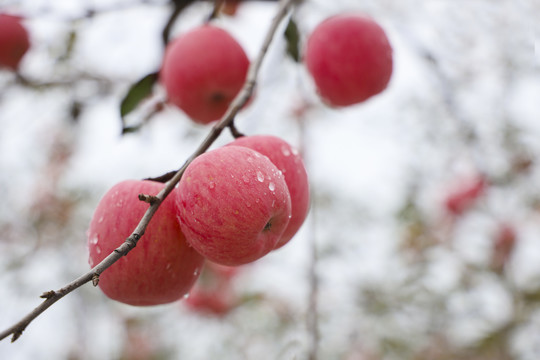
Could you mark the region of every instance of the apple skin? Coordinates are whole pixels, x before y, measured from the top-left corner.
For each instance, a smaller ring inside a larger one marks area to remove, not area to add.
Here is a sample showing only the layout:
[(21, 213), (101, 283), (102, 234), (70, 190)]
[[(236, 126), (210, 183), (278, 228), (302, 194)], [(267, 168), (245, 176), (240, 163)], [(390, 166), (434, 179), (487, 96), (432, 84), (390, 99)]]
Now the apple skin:
[[(175, 301), (187, 294), (198, 277), (204, 261), (203, 257), (187, 244), (176, 219), (176, 214), (173, 191), (162, 203), (148, 225), (145, 233), (127, 256), (121, 258), (100, 275), (99, 287), (110, 298), (131, 305), (141, 306), (162, 304)], [(114, 185), (101, 199), (91, 220), (88, 232), (89, 263), (91, 267), (95, 266), (122, 244), (135, 228), (149, 206), (138, 199), (138, 194), (156, 195), (165, 185), (154, 181), (127, 180)]]
[(392, 48), (384, 31), (377, 23), (365, 16), (354, 14), (343, 14), (330, 17), (318, 25), (308, 38), (304, 58), (307, 68), (314, 80), (319, 94), (328, 105), (338, 107), (353, 105), (362, 102), (384, 90), (390, 81), (393, 67)]
[(184, 34), (175, 39), (167, 46), (160, 74), (160, 81), (164, 86), (169, 97), (169, 101), (184, 111), (195, 123), (206, 124), (219, 119), (223, 116), (231, 102), (240, 91), (245, 81), (249, 65), (249, 59), (241, 46), (229, 33), (222, 29), (211, 25), (203, 25)]
[(184, 302), (188, 308), (197, 312), (220, 317), (224, 316), (240, 304), (240, 299), (235, 290), (233, 284), (233, 280), (241, 267), (233, 267), (220, 265), (206, 260), (201, 275), (191, 290), (188, 297)]
[(209, 260), (222, 265), (235, 266), (255, 261), (273, 250), (288, 225), (291, 214), (291, 202), (289, 192), (282, 173), (268, 158), (249, 148), (236, 146), (225, 146), (200, 155), (188, 166), (179, 183), (176, 195), (178, 218), (182, 230), (188, 242), (200, 253)]
[(286, 244), (297, 232), (303, 223), (308, 214), (310, 202), (310, 194), (308, 176), (302, 158), (296, 148), (278, 137), (269, 135), (255, 135), (253, 136), (245, 136), (238, 138), (229, 144), (235, 146), (243, 146), (254, 150), (268, 157), (273, 164), (283, 173), (291, 198), (291, 218), (287, 227), (277, 244), (275, 248), (279, 248)]
[(30, 42), (28, 33), (25, 27), (22, 25), (20, 17), (6, 14), (0, 14), (0, 68), (3, 67), (15, 71), (18, 69), (20, 62), (30, 47)]

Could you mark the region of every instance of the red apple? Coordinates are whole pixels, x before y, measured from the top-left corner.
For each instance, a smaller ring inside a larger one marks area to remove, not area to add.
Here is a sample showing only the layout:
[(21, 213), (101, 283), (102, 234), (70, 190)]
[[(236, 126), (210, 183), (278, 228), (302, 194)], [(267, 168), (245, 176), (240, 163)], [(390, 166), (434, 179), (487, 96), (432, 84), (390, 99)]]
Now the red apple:
[(166, 90), (170, 102), (182, 109), (194, 122), (205, 124), (220, 119), (224, 114), (231, 102), (241, 89), (246, 79), (249, 62), (246, 54), (241, 46), (229, 33), (222, 29), (211, 25), (205, 25), (194, 29), (172, 41), (167, 47), (160, 74), (160, 79)]
[[(202, 256), (188, 245), (176, 219), (176, 214), (173, 191), (160, 206), (137, 245), (127, 256), (123, 257), (102, 273), (99, 280), (99, 287), (109, 298), (131, 305), (156, 305), (176, 301), (188, 293), (198, 276), (204, 260)], [(89, 262), (92, 267), (99, 263), (125, 241), (135, 228), (149, 206), (138, 199), (138, 194), (156, 195), (165, 184), (149, 181), (126, 180), (113, 186), (100, 201), (91, 220), (88, 232)]]
[(185, 302), (188, 307), (201, 313), (203, 313), (218, 316), (223, 316), (230, 312), (237, 305), (238, 301), (231, 289), (227, 287), (221, 288), (206, 288), (195, 285)]
[(4, 67), (13, 70), (17, 70), (19, 64), (23, 57), (30, 47), (29, 35), (25, 27), (21, 24), (21, 17), (4, 14), (0, 14), (0, 67)]
[(282, 173), (268, 158), (251, 149), (237, 146), (227, 146), (210, 151), (199, 156), (188, 166), (179, 183), (176, 198), (179, 223), (188, 242), (200, 253), (211, 261), (224, 265), (235, 266), (255, 261), (269, 252), (274, 248), (288, 225), (291, 214), (291, 202), (289, 192)]
[(384, 31), (376, 22), (369, 18), (361, 15), (348, 14), (334, 16), (325, 20), (317, 26), (308, 39), (304, 57), (307, 68), (314, 80), (320, 96), (331, 106), (347, 106), (362, 102), (384, 90), (388, 85), (392, 72), (393, 65), (391, 45)]
[(291, 198), (291, 218), (287, 227), (277, 244), (276, 249), (287, 243), (296, 233), (303, 223), (308, 213), (310, 196), (308, 179), (307, 174), (302, 158), (296, 148), (292, 147), (290, 144), (276, 136), (264, 135), (243, 136), (230, 143), (231, 145), (248, 147), (268, 157), (273, 164), (283, 173)]
[(185, 304), (191, 309), (203, 313), (218, 316), (224, 316), (239, 304), (240, 300), (233, 287), (232, 280), (238, 271), (239, 267), (233, 267), (220, 265), (209, 261), (205, 261), (202, 273), (194, 286), (191, 290)]

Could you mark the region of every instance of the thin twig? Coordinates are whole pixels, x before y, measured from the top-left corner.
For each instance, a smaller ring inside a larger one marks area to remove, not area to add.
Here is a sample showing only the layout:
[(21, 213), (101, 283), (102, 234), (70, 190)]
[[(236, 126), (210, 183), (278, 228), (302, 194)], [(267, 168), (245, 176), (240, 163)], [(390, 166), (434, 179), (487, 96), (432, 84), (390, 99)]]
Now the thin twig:
[[(307, 303), (306, 326), (310, 341), (308, 355), (308, 360), (318, 360), (320, 336), (319, 327), (319, 309), (318, 305), (319, 287), (319, 278), (317, 273), (318, 261), (318, 254), (316, 238), (317, 212), (317, 206), (315, 202), (314, 190), (312, 188), (310, 198), (312, 199), (311, 208), (311, 218), (309, 219), (307, 236), (309, 241), (310, 259), (308, 266), (308, 277), (309, 287)], [(307, 150), (308, 151), (306, 130), (305, 113), (297, 115), (297, 120), (300, 131), (300, 151), (304, 159), (308, 158)]]
[(57, 291), (48, 291), (42, 295), (45, 299), (42, 303), (17, 323), (0, 333), (0, 341), (12, 334), (12, 342), (18, 339), (29, 324), (42, 313), (57, 301), (74, 290), (89, 282), (97, 286), (99, 275), (135, 247), (140, 238), (144, 235), (146, 229), (151, 219), (163, 201), (175, 187), (188, 165), (198, 156), (205, 152), (219, 136), (224, 129), (232, 122), (235, 116), (249, 99), (253, 92), (260, 67), (280, 23), (287, 14), (290, 8), (297, 0), (283, 0), (279, 2), (279, 7), (267, 33), (259, 53), (250, 66), (245, 84), (240, 92), (231, 104), (222, 119), (213, 127), (208, 135), (195, 151), (186, 161), (182, 167), (165, 183), (165, 187), (156, 195), (146, 212), (133, 232), (120, 247), (116, 249), (102, 261), (89, 271)]

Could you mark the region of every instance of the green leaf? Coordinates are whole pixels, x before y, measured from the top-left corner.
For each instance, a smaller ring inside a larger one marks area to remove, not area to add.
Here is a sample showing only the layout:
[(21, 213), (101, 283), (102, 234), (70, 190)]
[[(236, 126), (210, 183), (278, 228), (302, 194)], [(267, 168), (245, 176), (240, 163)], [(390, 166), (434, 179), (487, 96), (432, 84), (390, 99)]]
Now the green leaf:
[(154, 85), (158, 78), (158, 73), (156, 72), (147, 75), (135, 83), (131, 87), (122, 101), (120, 105), (120, 113), (123, 121), (124, 117), (135, 109), (139, 104), (139, 103), (152, 93), (153, 84)]
[(299, 39), (299, 33), (298, 28), (295, 21), (291, 18), (288, 24), (284, 34), (285, 38), (287, 42), (287, 54), (291, 56), (296, 62), (300, 62)]

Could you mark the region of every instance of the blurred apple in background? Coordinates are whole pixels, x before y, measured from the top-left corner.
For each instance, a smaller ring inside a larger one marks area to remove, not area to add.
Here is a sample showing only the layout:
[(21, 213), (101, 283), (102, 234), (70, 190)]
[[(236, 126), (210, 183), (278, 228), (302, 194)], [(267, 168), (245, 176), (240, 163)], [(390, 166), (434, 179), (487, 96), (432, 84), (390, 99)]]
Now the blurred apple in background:
[(3, 67), (12, 70), (17, 70), (22, 59), (30, 47), (29, 35), (26, 29), (22, 23), (22, 18), (17, 16), (5, 14), (0, 14), (0, 68)]

